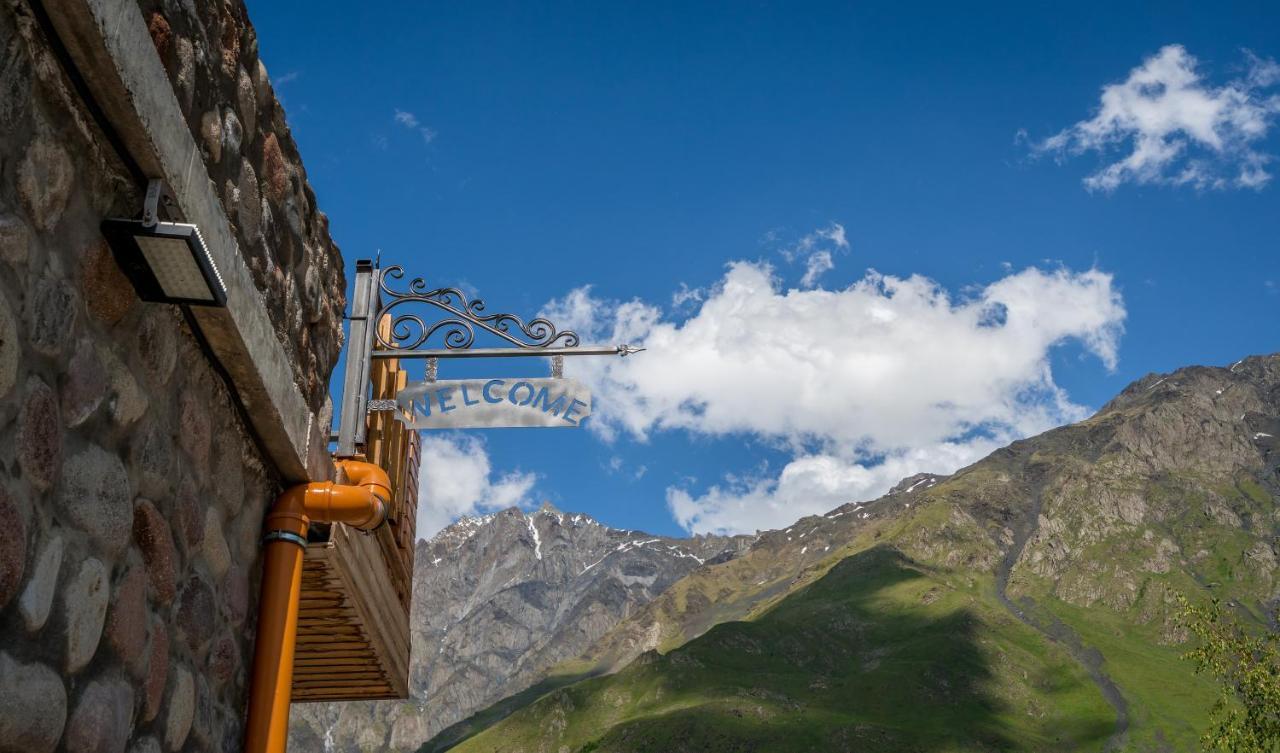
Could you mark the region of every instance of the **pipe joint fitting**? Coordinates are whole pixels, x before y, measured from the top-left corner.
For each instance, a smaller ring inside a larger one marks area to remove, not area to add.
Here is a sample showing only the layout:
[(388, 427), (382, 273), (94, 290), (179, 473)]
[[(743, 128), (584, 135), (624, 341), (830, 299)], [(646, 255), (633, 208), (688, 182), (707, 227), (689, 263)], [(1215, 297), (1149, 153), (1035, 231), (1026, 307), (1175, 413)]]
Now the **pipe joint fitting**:
[(293, 543), (305, 549), (308, 543), (305, 537), (299, 535), (291, 531), (283, 530), (273, 530), (268, 532), (263, 536), (261, 544), (265, 545), (277, 541), (281, 541)]

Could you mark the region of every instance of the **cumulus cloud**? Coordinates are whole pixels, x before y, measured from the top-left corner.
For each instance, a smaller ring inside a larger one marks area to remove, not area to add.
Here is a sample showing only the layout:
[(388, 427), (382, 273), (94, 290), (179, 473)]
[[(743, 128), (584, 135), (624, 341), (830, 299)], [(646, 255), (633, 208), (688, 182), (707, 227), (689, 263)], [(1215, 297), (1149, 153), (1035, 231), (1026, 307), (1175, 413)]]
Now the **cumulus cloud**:
[(1112, 369), (1126, 311), (1110, 275), (1102, 271), (1028, 268), (958, 296), (920, 275), (903, 278), (870, 272), (843, 290), (784, 289), (771, 268), (764, 263), (734, 262), (690, 318), (668, 321), (661, 310), (641, 301), (611, 303), (597, 299), (584, 287), (551, 304), (545, 314), (606, 341), (644, 345), (648, 352), (628, 359), (577, 359), (565, 371), (591, 384), (598, 399), (590, 426), (607, 439), (625, 433), (643, 441), (653, 431), (682, 430), (709, 436), (755, 436), (792, 450), (793, 460), (778, 478), (726, 484), (698, 496), (680, 488), (669, 491), (668, 502), (677, 519), (690, 530), (754, 530), (825, 509), (854, 497), (882, 492), (900, 477), (919, 471), (949, 472), (1013, 437), (1026, 435), (1085, 415), (1053, 381), (1049, 359), (1053, 347), (1072, 340)]
[(1033, 146), (1037, 153), (1053, 152), (1063, 157), (1093, 151), (1110, 158), (1119, 157), (1083, 180), (1089, 190), (1113, 191), (1124, 183), (1223, 188), (1231, 187), (1260, 188), (1272, 178), (1266, 167), (1272, 157), (1256, 149), (1257, 143), (1266, 137), (1280, 108), (1280, 97), (1265, 91), (1280, 81), (1280, 64), (1246, 52), (1246, 75), (1217, 87), (1207, 84), (1198, 69), (1198, 62), (1183, 46), (1168, 45), (1130, 72), (1127, 80), (1105, 86), (1095, 116), (1077, 123)]
[(495, 478), (486, 447), (480, 439), (463, 435), (423, 433), (422, 455), (416, 533), (421, 538), (430, 538), (443, 528), (463, 516), (496, 510), (527, 503), (537, 478), (533, 473), (510, 472)]
[(691, 532), (729, 534), (782, 528), (807, 515), (820, 514), (846, 503), (874, 498), (882, 494), (903, 478), (922, 471), (947, 473), (974, 462), (1005, 443), (1013, 437), (982, 437), (963, 442), (944, 442), (897, 452), (874, 464), (830, 453), (805, 454), (788, 462), (776, 478), (763, 474), (744, 479), (729, 479), (724, 485), (715, 485), (699, 496), (679, 487), (667, 488), (667, 506), (678, 523)]

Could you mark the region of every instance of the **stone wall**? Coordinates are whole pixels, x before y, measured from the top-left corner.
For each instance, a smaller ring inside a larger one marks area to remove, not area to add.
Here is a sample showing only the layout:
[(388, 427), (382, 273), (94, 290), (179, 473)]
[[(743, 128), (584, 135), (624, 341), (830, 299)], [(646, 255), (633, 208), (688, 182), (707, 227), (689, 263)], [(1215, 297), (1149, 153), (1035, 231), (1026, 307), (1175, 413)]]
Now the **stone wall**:
[[(258, 542), (264, 510), (280, 489), (280, 480), (246, 429), (227, 384), (215, 373), (176, 307), (139, 302), (102, 240), (97, 227), (102, 217), (137, 213), (139, 195), (60, 71), (24, 0), (0, 0), (0, 751), (239, 751), (257, 596)], [(221, 136), (204, 140), (210, 175), (223, 194), (277, 332), (314, 411), (319, 409), (340, 343), (342, 264), (318, 214), (278, 107), (252, 50), (252, 34), (239, 11), (196, 18), (168, 12), (168, 31), (151, 15), (153, 37), (174, 71), (175, 90), (193, 124), (215, 111)], [(232, 35), (213, 19), (239, 18)]]
[(200, 144), (211, 179), (219, 191), (256, 284), (266, 301), (281, 344), (297, 366), (296, 380), (315, 411), (319, 409), (327, 394), (329, 373), (342, 345), (342, 319), (346, 287), (341, 256), (329, 235), (327, 217), (316, 208), (316, 199), (266, 70), (258, 56), (258, 43), (242, 1), (138, 0), (193, 137)]

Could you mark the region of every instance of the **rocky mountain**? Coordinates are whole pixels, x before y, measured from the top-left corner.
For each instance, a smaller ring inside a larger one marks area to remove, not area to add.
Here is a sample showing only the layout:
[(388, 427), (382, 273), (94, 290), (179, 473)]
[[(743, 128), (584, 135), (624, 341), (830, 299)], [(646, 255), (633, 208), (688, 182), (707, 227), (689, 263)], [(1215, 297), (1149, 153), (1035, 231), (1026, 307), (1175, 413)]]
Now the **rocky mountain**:
[(548, 673), (558, 679), (461, 725), (422, 749), (469, 752), (724, 751), (1196, 750), (1216, 693), (1212, 682), (1191, 673), (1175, 597), (1220, 598), (1248, 623), (1273, 631), (1280, 600), (1280, 355), (1247, 358), (1226, 368), (1193, 367), (1138, 380), (1086, 421), (1011, 444), (949, 477), (918, 475), (874, 502), (847, 505), (759, 537), (739, 557), (695, 569), (613, 627), (582, 656)]
[(751, 542), (747, 537), (670, 538), (608, 527), (585, 515), (563, 513), (546, 504), (528, 515), (515, 507), (481, 517), (463, 519), (417, 547), (412, 612), (411, 700), (401, 701), (295, 705), (291, 717), (291, 750), (342, 752), (352, 751), (412, 751), (446, 727), (542, 680), (550, 667), (578, 655), (621, 620), (706, 561), (728, 561)]

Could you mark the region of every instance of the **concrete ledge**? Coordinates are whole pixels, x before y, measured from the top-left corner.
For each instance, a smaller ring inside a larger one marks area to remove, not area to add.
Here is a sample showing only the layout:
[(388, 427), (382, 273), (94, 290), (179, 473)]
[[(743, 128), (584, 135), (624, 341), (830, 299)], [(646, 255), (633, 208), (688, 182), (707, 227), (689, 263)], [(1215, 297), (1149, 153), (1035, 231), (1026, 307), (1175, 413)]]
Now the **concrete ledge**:
[(231, 227), (141, 15), (135, 0), (44, 0), (60, 38), (132, 157), (149, 177), (161, 177), (168, 183), (186, 220), (197, 225), (228, 290), (226, 309), (192, 308), (198, 324), (231, 380), (276, 468), (289, 483), (332, 477), (332, 466), (325, 451), (330, 427), (312, 412), (294, 380), (294, 370), (275, 333), (262, 296), (256, 288)]

